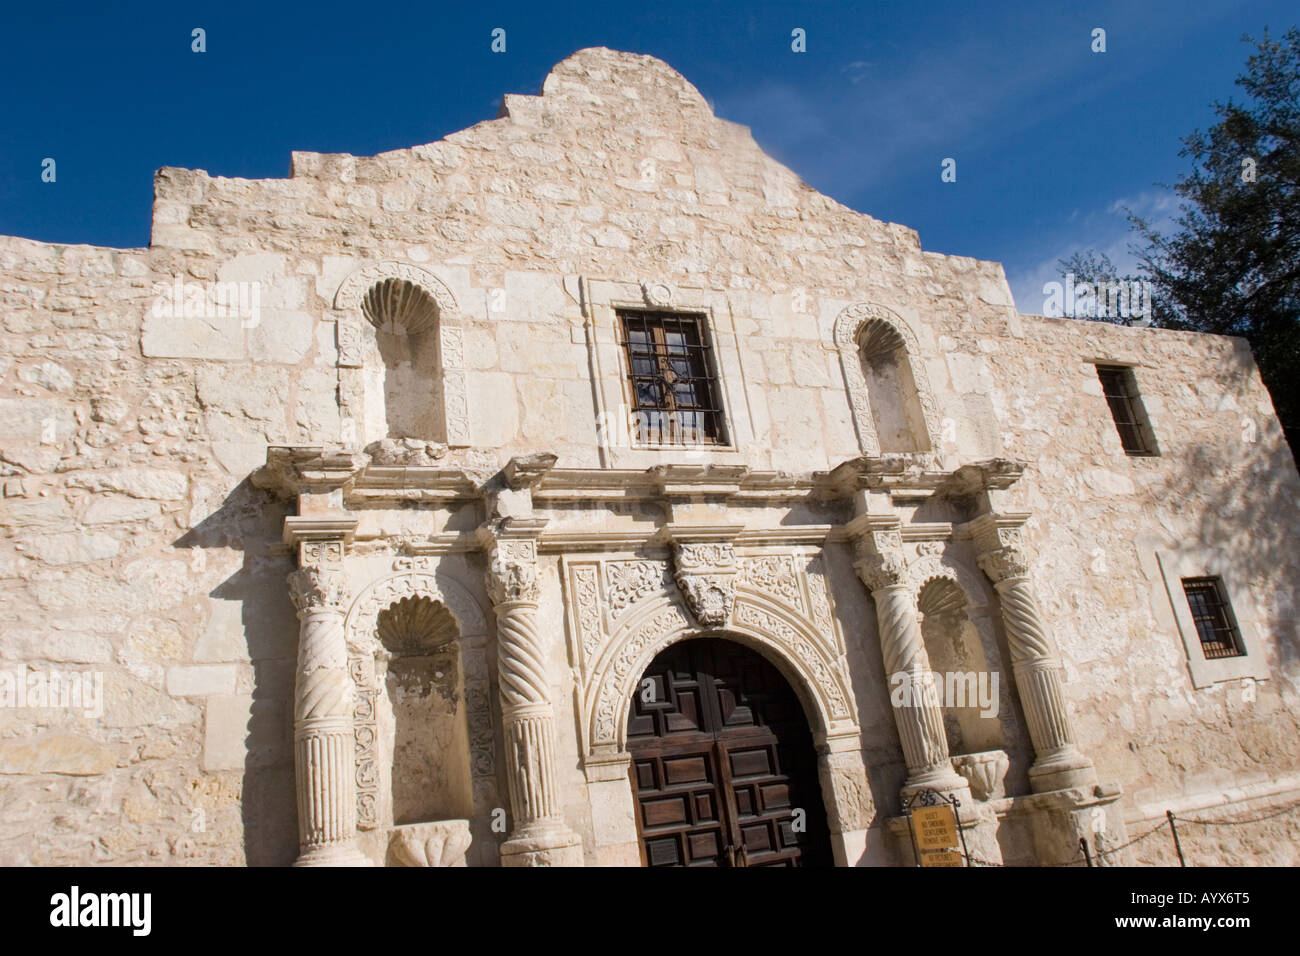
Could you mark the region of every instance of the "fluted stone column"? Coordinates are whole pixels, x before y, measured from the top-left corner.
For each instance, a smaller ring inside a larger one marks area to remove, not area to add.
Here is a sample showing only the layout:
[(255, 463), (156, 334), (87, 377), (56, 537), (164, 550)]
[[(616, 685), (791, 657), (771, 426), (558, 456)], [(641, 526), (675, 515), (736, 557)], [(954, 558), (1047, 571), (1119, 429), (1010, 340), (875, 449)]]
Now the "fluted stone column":
[(1030, 785), (1037, 793), (1093, 785), (1098, 781), (1092, 762), (1077, 747), (1061, 682), (1062, 665), (1044, 621), (1029, 576), (1029, 561), (1020, 547), (1019, 531), (989, 515), (978, 521), (976, 537), (979, 565), (993, 582), (1000, 599), (1001, 613), (1010, 651), (1014, 677), (1036, 758), (1029, 772)]
[(855, 540), (855, 568), (875, 602), (885, 672), (889, 685), (895, 720), (909, 773), (903, 789), (904, 798), (924, 788), (958, 794), (964, 805), (970, 806), (969, 785), (952, 767), (938, 696), (921, 633), (914, 594), (907, 580), (907, 567), (896, 519), (863, 516), (850, 523), (849, 529)]
[(565, 825), (556, 779), (555, 724), (548, 679), (547, 646), (538, 624), (538, 584), (535, 537), (499, 533), (489, 540), (487, 586), (496, 614), (498, 634), (498, 681), (502, 712), (513, 828), (500, 853), (503, 866), (583, 866), (581, 839)]
[(295, 865), (369, 865), (369, 860), (356, 848), (355, 765), (353, 723), (353, 684), (348, 671), (344, 629), (345, 587), (342, 572), (306, 567), (288, 575), (291, 594), (301, 620), (295, 684), (294, 730), (295, 772), (298, 803), (300, 855)]

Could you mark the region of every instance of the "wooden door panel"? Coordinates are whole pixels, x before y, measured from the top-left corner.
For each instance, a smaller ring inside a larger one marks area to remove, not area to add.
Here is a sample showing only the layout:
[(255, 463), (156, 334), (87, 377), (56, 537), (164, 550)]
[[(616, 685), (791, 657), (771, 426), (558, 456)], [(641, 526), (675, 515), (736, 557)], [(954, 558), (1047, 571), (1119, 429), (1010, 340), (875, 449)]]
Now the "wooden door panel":
[(651, 866), (783, 865), (798, 866), (829, 864), (829, 850), (811, 737), (798, 699), (777, 669), (755, 652), (725, 640), (697, 639), (675, 645), (655, 660), (646, 672), (630, 707), (628, 745), (633, 757), (632, 778), (646, 863)]
[(639, 824), (648, 866), (716, 866), (725, 861), (728, 842), (718, 796), (718, 775), (711, 740), (695, 753), (644, 754), (633, 761), (633, 778), (636, 783)]

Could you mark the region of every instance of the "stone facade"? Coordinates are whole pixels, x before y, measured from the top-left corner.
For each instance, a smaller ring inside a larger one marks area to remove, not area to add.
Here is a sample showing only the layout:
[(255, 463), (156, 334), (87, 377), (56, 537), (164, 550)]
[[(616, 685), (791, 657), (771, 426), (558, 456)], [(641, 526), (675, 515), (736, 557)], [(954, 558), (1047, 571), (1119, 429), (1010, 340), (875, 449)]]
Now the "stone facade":
[[(1197, 863), (1297, 863), (1297, 813), (1275, 812), (1300, 799), (1300, 643), (1296, 622), (1300, 480), (1245, 342), (1236, 339), (1018, 315), (999, 264), (924, 252), (914, 231), (845, 209), (763, 154), (744, 128), (716, 118), (694, 87), (658, 59), (591, 48), (555, 66), (538, 96), (506, 95), (499, 117), (431, 144), (371, 157), (294, 153), (288, 180), (246, 181), (169, 168), (156, 175), (151, 247), (125, 251), (0, 238), (4, 627), (0, 656), (0, 863), (639, 865), (640, 853), (626, 737), (631, 694), (659, 650), (696, 634), (727, 635), (775, 663), (800, 697), (812, 732), (835, 860), (844, 866), (908, 862), (902, 800), (928, 787), (961, 798), (971, 855), (992, 863), (1063, 863), (1085, 838), (1111, 862), (1173, 862), (1167, 836), (1120, 848), (1174, 812), (1222, 819), (1275, 815), (1231, 830), (1182, 833)], [(722, 404), (722, 443), (653, 447), (633, 433), (618, 310), (649, 308), (703, 317)], [(1227, 660), (1203, 660), (1179, 581), (1221, 575), (1247, 652)], [(1126, 455), (1097, 380), (1097, 364), (1131, 366), (1160, 454)], [(923, 692), (956, 671), (999, 678), (993, 716), (955, 710)], [(103, 687), (96, 706), (44, 706), (13, 692), (61, 677)], [(897, 686), (919, 691), (897, 707)]]

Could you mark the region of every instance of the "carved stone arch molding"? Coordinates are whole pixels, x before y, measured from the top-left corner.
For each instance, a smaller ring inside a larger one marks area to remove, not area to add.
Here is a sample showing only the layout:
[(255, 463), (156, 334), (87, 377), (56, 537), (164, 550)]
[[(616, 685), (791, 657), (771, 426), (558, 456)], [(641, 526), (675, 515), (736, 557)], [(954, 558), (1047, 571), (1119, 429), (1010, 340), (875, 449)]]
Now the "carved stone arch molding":
[[(446, 444), (460, 448), (470, 445), (468, 388), (464, 354), (464, 324), (454, 296), (446, 284), (431, 272), (414, 264), (390, 260), (384, 260), (360, 267), (347, 276), (337, 290), (333, 302), (337, 314), (336, 331), (339, 368), (361, 368), (363, 363), (362, 334), (367, 321), (362, 309), (364, 296), (375, 284), (390, 279), (402, 280), (417, 286), (433, 299), (438, 311), (437, 328), (445, 414)], [(344, 389), (346, 402), (349, 392), (356, 389)], [(344, 441), (352, 440), (345, 434)]]
[(495, 748), (490, 703), (489, 667), (483, 645), (489, 642), (491, 634), (484, 609), (469, 588), (446, 572), (434, 569), (427, 558), (398, 558), (394, 573), (372, 581), (361, 590), (347, 612), (344, 623), (349, 671), (356, 690), (354, 716), (356, 797), (358, 829), (367, 830), (379, 826), (381, 770), (378, 764), (378, 725), (376, 702), (383, 690), (374, 664), (382, 646), (377, 635), (380, 612), (404, 599), (423, 597), (440, 604), (450, 612), (457, 624), (470, 750), (470, 773), (475, 802), (495, 800)]
[(595, 663), (584, 696), (585, 754), (625, 751), (628, 708), (639, 679), (658, 653), (680, 640), (704, 636), (734, 636), (763, 653), (782, 671), (806, 707), (814, 735), (820, 739), (858, 733), (853, 698), (844, 661), (835, 657), (811, 623), (801, 615), (760, 594), (741, 588), (737, 593), (734, 611), (727, 625), (716, 628), (698, 628), (680, 603), (665, 596), (646, 601), (622, 621)]
[(885, 323), (903, 340), (927, 433), (925, 437), (930, 452), (938, 452), (942, 432), (938, 407), (934, 398), (917, 336), (908, 323), (896, 313), (884, 307), (866, 303), (858, 303), (844, 309), (836, 318), (833, 334), (849, 396), (854, 425), (862, 454), (871, 457), (880, 456), (880, 446), (870, 406), (867, 381), (863, 371), (860, 351), (862, 334), (872, 323)]

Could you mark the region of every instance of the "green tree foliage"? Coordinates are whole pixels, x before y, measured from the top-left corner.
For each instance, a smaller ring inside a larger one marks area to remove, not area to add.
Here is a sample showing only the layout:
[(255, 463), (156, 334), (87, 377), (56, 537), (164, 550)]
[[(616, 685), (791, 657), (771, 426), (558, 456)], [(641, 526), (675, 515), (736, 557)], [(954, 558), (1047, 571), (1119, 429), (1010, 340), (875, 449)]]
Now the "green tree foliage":
[(1249, 103), (1214, 104), (1220, 121), (1207, 132), (1196, 131), (1184, 139), (1181, 154), (1192, 159), (1195, 168), (1173, 188), (1183, 200), (1175, 234), (1163, 236), (1136, 217), (1133, 224), (1147, 244), (1139, 260), (1144, 274), (1155, 286), (1154, 306), (1156, 325), (1245, 337), (1250, 343), (1291, 446), (1300, 448), (1300, 427), (1300, 29), (1292, 27), (1279, 42), (1264, 36), (1236, 84), (1249, 96)]
[[(1136, 249), (1142, 277), (1153, 284), (1153, 326), (1245, 337), (1250, 344), (1292, 449), (1300, 447), (1300, 30), (1292, 26), (1281, 40), (1243, 38), (1257, 47), (1236, 82), (1248, 100), (1213, 104), (1219, 121), (1206, 132), (1196, 131), (1184, 138), (1180, 155), (1191, 159), (1194, 168), (1172, 187), (1181, 200), (1173, 234), (1163, 235), (1140, 217), (1129, 215), (1139, 241)], [(1090, 279), (1114, 278), (1115, 269), (1104, 256), (1084, 252), (1061, 264)]]

